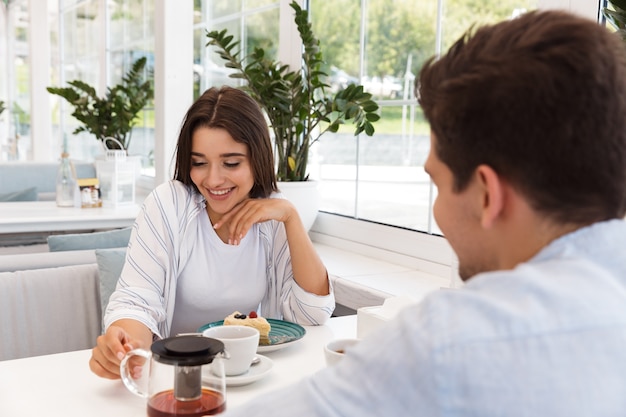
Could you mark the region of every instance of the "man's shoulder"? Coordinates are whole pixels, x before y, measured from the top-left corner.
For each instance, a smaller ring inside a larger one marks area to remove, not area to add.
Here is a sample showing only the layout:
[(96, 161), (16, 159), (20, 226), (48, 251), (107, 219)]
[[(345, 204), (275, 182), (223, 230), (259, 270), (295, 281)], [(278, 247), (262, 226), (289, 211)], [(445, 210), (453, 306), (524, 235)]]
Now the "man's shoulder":
[[(438, 345), (491, 342), (499, 340), (531, 338), (566, 332), (575, 332), (604, 327), (612, 323), (626, 324), (626, 311), (622, 308), (626, 303), (626, 278), (617, 271), (608, 269), (588, 259), (551, 259), (540, 263), (526, 263), (512, 270), (490, 272), (475, 276), (461, 289), (444, 289), (432, 294), (422, 302), (420, 314), (424, 316), (425, 322), (434, 334), (438, 335)], [(611, 323), (605, 321), (609, 316)]]

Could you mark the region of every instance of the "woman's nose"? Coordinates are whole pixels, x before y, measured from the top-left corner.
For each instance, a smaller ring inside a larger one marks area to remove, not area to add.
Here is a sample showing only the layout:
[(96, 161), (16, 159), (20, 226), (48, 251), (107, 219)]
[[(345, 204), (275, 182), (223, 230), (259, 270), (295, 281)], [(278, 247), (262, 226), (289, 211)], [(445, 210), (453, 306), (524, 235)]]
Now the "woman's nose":
[(223, 172), (219, 166), (213, 165), (208, 168), (203, 182), (213, 188), (220, 185), (224, 182), (224, 177)]

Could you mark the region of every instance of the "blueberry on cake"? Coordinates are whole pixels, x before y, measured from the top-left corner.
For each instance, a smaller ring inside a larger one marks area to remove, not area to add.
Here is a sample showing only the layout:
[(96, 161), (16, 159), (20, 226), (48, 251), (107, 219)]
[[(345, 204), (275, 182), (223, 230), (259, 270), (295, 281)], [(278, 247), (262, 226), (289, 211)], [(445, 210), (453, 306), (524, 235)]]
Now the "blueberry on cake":
[(271, 326), (265, 318), (258, 316), (256, 312), (252, 311), (247, 315), (243, 314), (238, 311), (236, 311), (224, 319), (224, 325), (242, 325), (256, 328), (260, 334), (260, 338), (259, 345), (265, 345), (269, 344), (269, 333), (271, 329)]

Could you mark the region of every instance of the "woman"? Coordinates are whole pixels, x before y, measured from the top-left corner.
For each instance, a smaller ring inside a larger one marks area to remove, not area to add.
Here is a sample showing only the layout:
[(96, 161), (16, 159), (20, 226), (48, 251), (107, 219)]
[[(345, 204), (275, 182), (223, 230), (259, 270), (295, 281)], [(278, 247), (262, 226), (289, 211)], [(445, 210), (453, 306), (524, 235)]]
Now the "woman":
[(258, 105), (245, 93), (238, 89), (224, 87), (207, 90), (188, 110), (178, 139), (174, 180), (158, 186), (146, 200), (131, 234), (126, 261), (115, 291), (111, 297), (104, 318), (105, 334), (98, 337), (90, 362), (91, 371), (102, 377), (119, 379), (119, 361), (130, 348), (149, 347), (154, 339), (196, 330), (201, 324), (222, 319), (234, 311), (257, 311), (260, 315), (309, 325), (322, 324), (334, 311), (334, 298), (326, 270), (315, 250), (294, 206), (286, 199), (278, 198), (272, 147), (266, 122)]

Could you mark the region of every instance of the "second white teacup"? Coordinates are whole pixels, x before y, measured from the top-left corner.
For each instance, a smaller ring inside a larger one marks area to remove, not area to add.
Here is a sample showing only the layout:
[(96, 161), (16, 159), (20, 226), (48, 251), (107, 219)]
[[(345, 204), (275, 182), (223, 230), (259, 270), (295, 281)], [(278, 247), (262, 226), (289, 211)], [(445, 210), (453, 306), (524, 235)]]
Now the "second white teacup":
[(260, 334), (258, 330), (252, 327), (235, 325), (229, 325), (227, 326), (218, 326), (209, 328), (203, 331), (203, 336), (219, 340), (223, 342), (228, 358), (224, 362), (225, 375), (229, 376), (234, 376), (243, 374), (248, 371), (258, 348)]
[(332, 365), (338, 362), (342, 359), (344, 355), (346, 350), (352, 346), (356, 345), (360, 340), (355, 338), (344, 338), (342, 339), (338, 339), (332, 340), (325, 345), (324, 350), (327, 365)]

